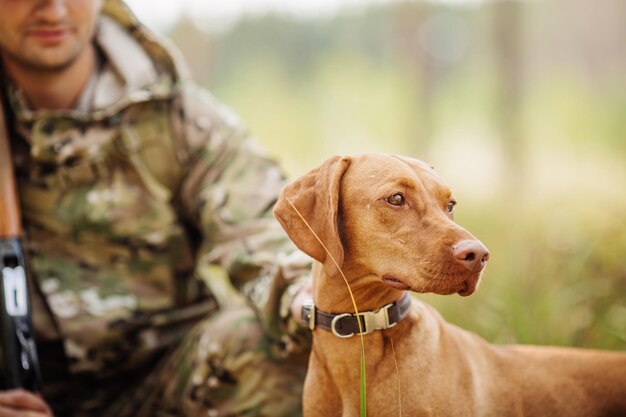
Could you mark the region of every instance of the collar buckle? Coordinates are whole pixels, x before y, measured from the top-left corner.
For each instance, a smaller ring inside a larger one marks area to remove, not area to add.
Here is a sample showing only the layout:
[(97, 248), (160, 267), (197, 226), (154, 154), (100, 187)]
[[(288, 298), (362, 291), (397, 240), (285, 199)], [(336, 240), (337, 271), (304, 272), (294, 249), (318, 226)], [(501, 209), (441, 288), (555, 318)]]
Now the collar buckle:
[[(390, 323), (388, 310), (394, 305), (394, 303), (390, 303), (375, 311), (360, 312), (357, 314), (350, 314), (348, 313), (340, 314), (334, 317), (331, 323), (331, 331), (336, 337), (343, 338), (349, 338), (355, 335), (365, 335), (373, 332), (376, 330), (384, 330), (395, 326), (398, 322)], [(362, 331), (344, 335), (339, 333), (336, 328), (338, 321), (345, 317), (356, 317), (360, 322)]]
[(313, 299), (305, 299), (303, 302), (303, 315), (305, 320), (305, 324), (307, 324), (310, 330), (314, 330), (316, 325), (316, 308)]

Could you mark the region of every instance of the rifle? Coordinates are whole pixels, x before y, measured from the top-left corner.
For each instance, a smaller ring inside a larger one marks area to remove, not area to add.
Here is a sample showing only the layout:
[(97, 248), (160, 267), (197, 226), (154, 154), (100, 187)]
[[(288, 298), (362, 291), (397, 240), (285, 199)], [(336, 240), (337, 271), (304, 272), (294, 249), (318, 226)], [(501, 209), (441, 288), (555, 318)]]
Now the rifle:
[(0, 343), (0, 355), (3, 377), (1, 383), (5, 389), (22, 388), (35, 392), (41, 389), (41, 377), (37, 352), (33, 336), (27, 278), (27, 272), (20, 240), (23, 234), (21, 225), (15, 178), (12, 165), (8, 132), (4, 123), (4, 115), (0, 101)]

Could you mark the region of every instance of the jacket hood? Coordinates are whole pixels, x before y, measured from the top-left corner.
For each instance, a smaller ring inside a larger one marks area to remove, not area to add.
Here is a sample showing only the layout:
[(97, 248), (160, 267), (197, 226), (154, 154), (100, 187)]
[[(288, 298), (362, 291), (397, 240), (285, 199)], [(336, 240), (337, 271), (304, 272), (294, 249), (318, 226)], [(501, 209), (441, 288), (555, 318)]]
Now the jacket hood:
[[(182, 55), (176, 47), (167, 39), (155, 33), (137, 19), (137, 18), (123, 0), (105, 0), (102, 11), (102, 16), (110, 18), (125, 30), (127, 34), (133, 37), (153, 62), (154, 66), (161, 76), (166, 75), (170, 76), (174, 82), (183, 81), (189, 79), (189, 71), (183, 60)], [(125, 58), (132, 58), (130, 55)]]

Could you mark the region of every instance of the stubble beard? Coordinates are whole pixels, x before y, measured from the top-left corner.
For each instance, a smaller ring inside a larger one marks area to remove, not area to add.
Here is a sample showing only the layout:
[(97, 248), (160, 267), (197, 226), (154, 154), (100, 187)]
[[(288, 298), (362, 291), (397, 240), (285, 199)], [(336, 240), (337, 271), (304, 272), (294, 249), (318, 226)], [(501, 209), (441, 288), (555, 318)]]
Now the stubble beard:
[(85, 44), (77, 46), (63, 56), (57, 57), (48, 57), (48, 51), (44, 51), (40, 54), (25, 54), (10, 50), (5, 49), (0, 51), (0, 58), (5, 64), (9, 62), (14, 66), (25, 72), (44, 74), (51, 74), (62, 73), (74, 64), (78, 59), (83, 51), (88, 48), (89, 42), (86, 42)]

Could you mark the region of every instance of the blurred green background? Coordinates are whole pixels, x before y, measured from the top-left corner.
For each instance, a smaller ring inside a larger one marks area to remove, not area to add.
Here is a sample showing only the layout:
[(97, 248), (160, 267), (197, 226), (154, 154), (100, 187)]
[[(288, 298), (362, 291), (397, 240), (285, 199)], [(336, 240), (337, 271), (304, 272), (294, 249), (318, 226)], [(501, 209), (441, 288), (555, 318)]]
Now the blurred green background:
[(330, 155), (381, 151), (413, 156), (431, 163), (452, 188), (459, 203), (455, 219), (490, 247), (491, 257), (481, 287), (472, 297), (419, 296), (439, 309), (446, 319), (497, 343), (531, 343), (626, 349), (626, 1), (557, 0), (553, 1), (498, 1), (465, 3), (381, 2), (365, 7), (350, 6), (335, 13), (312, 17), (296, 17), (286, 13), (252, 14), (229, 25), (185, 16), (163, 31), (183, 50), (196, 79), (236, 112), (273, 157), (279, 159), (291, 177), (305, 173)]

